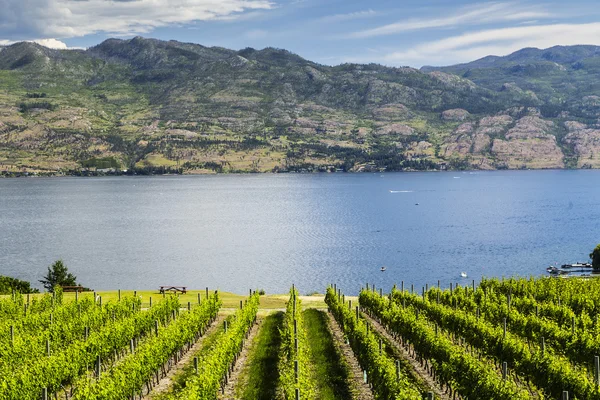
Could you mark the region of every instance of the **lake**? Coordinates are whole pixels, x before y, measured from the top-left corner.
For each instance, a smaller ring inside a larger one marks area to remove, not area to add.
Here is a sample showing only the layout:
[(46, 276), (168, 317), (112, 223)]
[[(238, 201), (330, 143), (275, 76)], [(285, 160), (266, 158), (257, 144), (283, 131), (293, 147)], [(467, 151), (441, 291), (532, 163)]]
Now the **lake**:
[[(358, 174), (293, 174), (141, 177), (0, 179), (0, 274), (37, 282), (52, 262), (61, 258), (82, 284), (97, 290), (119, 289), (153, 289), (165, 284), (201, 288), (208, 287), (245, 294), (248, 288), (263, 288), (269, 293), (284, 293), (294, 282), (302, 293), (323, 292), (328, 283), (337, 283), (348, 293), (355, 293), (367, 282), (387, 288), (404, 280), (406, 286), (456, 282), (467, 284), (484, 276), (543, 275), (548, 264), (584, 261), (600, 239), (600, 171), (575, 170), (571, 171), (518, 171)], [(460, 278), (463, 270), (469, 277)]]

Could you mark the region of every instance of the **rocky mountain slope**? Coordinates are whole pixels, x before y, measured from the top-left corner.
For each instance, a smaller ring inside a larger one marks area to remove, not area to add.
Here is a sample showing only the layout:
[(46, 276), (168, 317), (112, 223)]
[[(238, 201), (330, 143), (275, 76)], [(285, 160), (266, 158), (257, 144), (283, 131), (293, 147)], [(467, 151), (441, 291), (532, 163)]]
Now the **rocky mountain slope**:
[(284, 50), (270, 48), (235, 50), (137, 37), (130, 40), (111, 39), (87, 50), (53, 50), (31, 43), (19, 43), (0, 49), (0, 173), (93, 173), (127, 169), (138, 173), (167, 172), (202, 173), (208, 172), (370, 170), (538, 168), (595, 168), (600, 166), (600, 96), (600, 49), (595, 47), (579, 46), (545, 50), (526, 49), (507, 57), (490, 57), (468, 64), (450, 67), (418, 69), (349, 64), (333, 67), (316, 64)]

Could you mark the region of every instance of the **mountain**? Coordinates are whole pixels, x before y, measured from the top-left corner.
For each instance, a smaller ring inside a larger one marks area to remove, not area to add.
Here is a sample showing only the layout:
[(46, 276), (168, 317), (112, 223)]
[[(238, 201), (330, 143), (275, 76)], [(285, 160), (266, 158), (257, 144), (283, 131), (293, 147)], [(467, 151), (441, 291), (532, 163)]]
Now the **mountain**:
[(437, 68), (394, 68), (373, 64), (346, 64), (332, 67), (314, 63), (285, 50), (272, 48), (235, 50), (137, 37), (129, 40), (111, 39), (87, 50), (52, 50), (33, 43), (19, 43), (0, 49), (0, 170), (7, 174), (26, 172), (84, 174), (126, 169), (140, 173), (165, 172), (205, 173), (214, 172), (280, 171), (460, 169), (600, 167), (599, 97), (600, 81), (594, 62), (600, 63), (599, 49), (592, 46), (558, 47), (546, 50), (525, 49), (506, 57), (487, 57), (469, 64)]

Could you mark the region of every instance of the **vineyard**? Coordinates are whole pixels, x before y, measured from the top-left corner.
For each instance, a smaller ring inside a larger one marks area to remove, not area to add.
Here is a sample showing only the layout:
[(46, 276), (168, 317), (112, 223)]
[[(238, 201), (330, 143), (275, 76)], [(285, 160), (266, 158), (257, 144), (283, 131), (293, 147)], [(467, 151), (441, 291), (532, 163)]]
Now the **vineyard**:
[(0, 400), (64, 400), (293, 399), (375, 399), (379, 400), (396, 399), (600, 399), (600, 281), (593, 279), (486, 279), (469, 283), (405, 288), (404, 282), (387, 290), (366, 284), (357, 296), (346, 296), (336, 284), (329, 285), (324, 296), (302, 296), (293, 285), (288, 294), (263, 296), (252, 290), (245, 297), (206, 289), (177, 295), (119, 291), (104, 301), (101, 293), (56, 293), (39, 295), (14, 294), (0, 299)]

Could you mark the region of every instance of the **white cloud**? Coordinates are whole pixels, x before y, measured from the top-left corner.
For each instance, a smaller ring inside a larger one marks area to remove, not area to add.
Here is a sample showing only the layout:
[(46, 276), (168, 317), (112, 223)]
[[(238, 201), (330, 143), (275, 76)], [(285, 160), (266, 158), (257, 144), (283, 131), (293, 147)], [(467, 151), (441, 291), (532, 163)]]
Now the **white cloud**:
[(529, 6), (521, 6), (517, 3), (511, 2), (493, 2), (491, 3), (472, 5), (461, 8), (457, 13), (442, 17), (426, 19), (410, 19), (348, 34), (346, 38), (368, 38), (410, 31), (438, 28), (445, 28), (463, 25), (477, 25), (505, 21), (516, 21), (537, 18), (547, 18), (553, 15), (541, 9), (536, 9)]
[(67, 49), (68, 47), (65, 43), (59, 40), (53, 39), (39, 39), (37, 40), (33, 40), (33, 42), (35, 42), (43, 46), (54, 49)]
[[(80, 47), (70, 47), (65, 43), (59, 40), (52, 38), (48, 39), (40, 39), (28, 40), (27, 42), (37, 43), (47, 48), (63, 50), (70, 49), (70, 50), (77, 49), (84, 49)], [(0, 46), (8, 46), (18, 42), (17, 41), (5, 40), (0, 40)]]
[(156, 28), (171, 25), (190, 23), (195, 21), (212, 20), (227, 16), (239, 15), (249, 10), (269, 9), (274, 7), (269, 0), (137, 0), (130, 1), (108, 0), (30, 0), (26, 1), (0, 0), (0, 31), (5, 37), (17, 39), (31, 37), (76, 37), (101, 32), (112, 34), (125, 34), (146, 33)]
[(387, 64), (406, 65), (421, 65), (425, 64), (446, 65), (461, 62), (468, 62), (489, 55), (506, 55), (525, 47), (547, 48), (557, 45), (600, 44), (600, 23), (590, 23), (586, 24), (561, 24), (526, 26), (476, 31), (435, 41), (426, 42), (405, 50), (393, 52), (383, 55), (381, 61)]
[(330, 15), (319, 18), (318, 21), (323, 22), (331, 23), (336, 22), (340, 22), (359, 19), (364, 18), (375, 17), (378, 13), (371, 9), (367, 10), (348, 13)]

